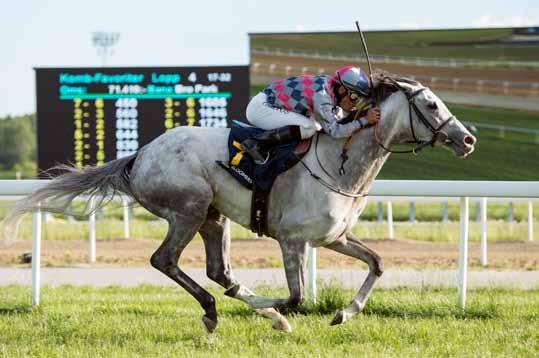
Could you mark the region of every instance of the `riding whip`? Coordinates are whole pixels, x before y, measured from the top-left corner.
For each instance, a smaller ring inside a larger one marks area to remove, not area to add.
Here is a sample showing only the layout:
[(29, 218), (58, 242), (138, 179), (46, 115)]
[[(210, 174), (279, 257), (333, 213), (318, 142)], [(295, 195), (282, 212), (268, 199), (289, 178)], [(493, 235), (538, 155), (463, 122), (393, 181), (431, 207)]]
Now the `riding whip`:
[(372, 84), (372, 79), (373, 81), (372, 74), (372, 69), (371, 65), (368, 51), (365, 39), (364, 40), (364, 36), (360, 28), (359, 23), (358, 21), (355, 21), (356, 27), (360, 36), (362, 44), (364, 50), (366, 55), (369, 72), (369, 76)]

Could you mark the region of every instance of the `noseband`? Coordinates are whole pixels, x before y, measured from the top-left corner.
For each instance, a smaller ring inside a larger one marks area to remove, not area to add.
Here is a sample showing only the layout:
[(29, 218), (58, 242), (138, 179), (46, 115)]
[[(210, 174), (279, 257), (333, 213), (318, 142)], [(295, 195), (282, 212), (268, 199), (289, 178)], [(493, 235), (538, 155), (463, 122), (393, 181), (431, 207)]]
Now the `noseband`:
[[(406, 142), (410, 144), (418, 144), (413, 149), (401, 151), (392, 150), (384, 146), (378, 138), (377, 131), (378, 124), (375, 126), (374, 131), (375, 140), (381, 148), (391, 153), (412, 153), (416, 155), (424, 148), (428, 146), (434, 146), (435, 141), (446, 139), (448, 135), (441, 131), (447, 124), (456, 117), (451, 116), (442, 122), (437, 128), (432, 125), (418, 107), (415, 102), (415, 97), (427, 89), (427, 86), (410, 93), (403, 88), (396, 82), (395, 83), (396, 87), (402, 92), (403, 92), (407, 99), (409, 108), (409, 119), (412, 136), (414, 140)], [(421, 123), (431, 131), (432, 135), (431, 139), (427, 141), (419, 140), (416, 136), (414, 128), (414, 123), (412, 113), (413, 110)]]

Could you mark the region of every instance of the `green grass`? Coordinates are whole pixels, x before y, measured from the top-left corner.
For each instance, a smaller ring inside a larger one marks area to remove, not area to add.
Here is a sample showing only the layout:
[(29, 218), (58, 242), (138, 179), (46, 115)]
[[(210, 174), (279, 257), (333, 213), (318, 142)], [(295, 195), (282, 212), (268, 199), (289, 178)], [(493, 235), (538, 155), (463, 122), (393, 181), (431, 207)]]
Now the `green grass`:
[[(480, 128), (476, 136), (478, 140), (474, 153), (464, 160), (457, 159), (451, 152), (441, 148), (426, 148), (417, 157), (410, 154), (395, 154), (391, 155), (376, 179), (427, 180), (539, 180), (539, 146), (536, 135), (506, 131), (504, 137), (500, 136), (500, 131)], [(450, 111), (461, 121), (503, 125), (531, 129), (539, 129), (539, 112), (513, 110), (449, 104)], [(253, 86), (252, 95), (257, 93), (265, 86)]]
[[(422, 222), (411, 224), (407, 222), (394, 222), (395, 237), (399, 239), (434, 242), (459, 242), (459, 222), (440, 223)], [(55, 220), (43, 226), (42, 233), (42, 240), (87, 240), (89, 235), (88, 222), (82, 222), (69, 223), (63, 220)], [(523, 241), (528, 239), (528, 227), (526, 222), (510, 223), (503, 221), (489, 221), (487, 233), (489, 242), (506, 241)], [(130, 238), (163, 240), (166, 235), (168, 223), (159, 221), (146, 221), (137, 219), (130, 222)], [(352, 229), (356, 236), (363, 239), (383, 239), (388, 237), (387, 223), (362, 222)], [(123, 222), (115, 220), (99, 220), (96, 226), (96, 235), (98, 239), (123, 239)], [(234, 224), (231, 231), (232, 239), (247, 239), (257, 237), (251, 231)], [(480, 242), (481, 224), (473, 221), (469, 226), (469, 242)], [(21, 226), (18, 237), (29, 240), (32, 234), (30, 220), (26, 220)], [(194, 240), (200, 239), (198, 233)]]
[[(17, 171), (15, 170), (0, 170), (0, 180), (7, 179), (16, 179)], [(27, 169), (20, 172), (21, 173), (21, 177), (22, 179), (26, 179), (35, 178), (36, 173), (35, 170), (31, 170)]]
[[(521, 45), (515, 46), (500, 44), (488, 44), (477, 46), (470, 43), (488, 40), (495, 40), (508, 39), (512, 34), (512, 29), (468, 29), (466, 30), (418, 31), (377, 31), (364, 33), (370, 53), (378, 55), (435, 58), (473, 59), (486, 60), (502, 60), (535, 61), (539, 58), (539, 46), (529, 45)], [(298, 50), (308, 52), (332, 53), (336, 54), (364, 56), (361, 46), (359, 36), (355, 31), (346, 33), (290, 34), (250, 34), (250, 48), (257, 48), (263, 47)]]
[[(454, 104), (448, 104), (448, 106), (454, 115), (460, 120), (466, 122), (474, 122), (508, 126), (539, 130), (539, 112), (520, 110), (483, 107), (477, 106), (470, 106)], [(535, 137), (529, 135), (524, 137), (531, 141), (535, 141)], [(484, 130), (479, 129), (480, 133)]]
[[(535, 135), (505, 131), (505, 136), (501, 137), (499, 131), (480, 128), (476, 135), (478, 140), (474, 153), (464, 160), (459, 160), (449, 151), (440, 148), (424, 150), (419, 156), (392, 154), (379, 174), (378, 179), (407, 179), (456, 180), (539, 180), (539, 156), (535, 155), (539, 148)], [(539, 113), (521, 111), (450, 105), (450, 109), (459, 119), (463, 121), (498, 124), (535, 129), (539, 128)]]
[[(222, 290), (210, 290), (216, 296), (220, 322), (213, 336), (206, 333), (200, 321), (203, 310), (186, 292), (178, 288), (143, 286), (131, 289), (114, 287), (96, 288), (67, 286), (56, 288), (44, 287), (42, 294), (42, 305), (34, 310), (28, 305), (30, 290), (20, 286), (0, 287), (0, 357), (132, 357), (136, 356), (219, 357), (284, 357), (401, 356), (405, 357), (472, 356), (536, 356), (538, 349), (539, 291), (506, 290), (496, 289), (469, 290), (467, 311), (463, 313), (456, 308), (456, 294), (454, 289), (407, 289), (375, 290), (364, 311), (343, 325), (330, 327), (329, 323), (335, 311), (351, 299), (353, 292), (328, 287), (320, 293), (319, 305), (306, 305), (299, 313), (286, 315), (294, 331), (289, 334), (273, 331), (269, 321), (256, 315), (242, 303), (222, 295)], [(285, 290), (267, 289), (258, 290), (262, 295), (285, 296)]]
[[(498, 130), (493, 130), (480, 128), (476, 135), (478, 139), (475, 152), (464, 160), (459, 160), (450, 152), (441, 148), (427, 148), (418, 156), (407, 154), (392, 154), (379, 174), (378, 179), (457, 180), (539, 180), (539, 155), (535, 155), (539, 149), (536, 135), (506, 131), (503, 138)], [(539, 129), (539, 112), (524, 111), (467, 106), (451, 104), (450, 109), (461, 121), (505, 125), (522, 128)], [(256, 86), (251, 89), (253, 94), (257, 93), (263, 86)]]
[[(409, 223), (409, 204), (404, 202), (396, 202), (392, 204), (394, 221), (395, 237), (401, 239), (436, 242), (457, 242), (459, 231), (459, 202), (452, 202), (448, 203), (448, 213), (449, 221), (445, 223), (440, 222), (441, 218), (440, 203), (416, 203), (416, 220), (414, 224)], [(500, 241), (514, 241), (527, 240), (528, 234), (527, 213), (527, 203), (520, 202), (514, 203), (513, 208), (514, 222), (508, 222), (508, 203), (493, 202), (488, 204), (488, 238), (489, 242)], [(87, 221), (79, 221), (69, 222), (62, 216), (55, 216), (50, 222), (43, 225), (42, 236), (43, 240), (86, 240), (89, 234), (89, 229)], [(165, 237), (168, 225), (164, 220), (160, 220), (141, 207), (137, 207), (134, 211), (136, 217), (130, 221), (130, 237), (137, 238), (161, 240)], [(361, 216), (361, 221), (353, 230), (356, 236), (365, 239), (373, 239), (388, 238), (386, 222), (377, 224), (377, 206), (375, 201), (369, 203)], [(96, 231), (97, 239), (114, 239), (123, 237), (123, 230), (122, 211), (113, 204), (104, 209), (103, 217), (97, 220)], [(480, 222), (474, 222), (475, 216), (475, 204), (471, 204), (470, 209), (470, 222), (469, 238), (470, 242), (480, 242)], [(32, 222), (31, 216), (27, 215), (20, 226), (18, 234), (19, 238), (30, 239), (32, 234)], [(232, 225), (231, 235), (233, 239), (253, 238), (256, 234), (238, 225)], [(9, 202), (0, 202), (0, 221), (8, 211)], [(534, 202), (534, 211), (539, 213), (539, 204)], [(387, 206), (383, 204), (383, 213), (385, 219), (387, 214)]]

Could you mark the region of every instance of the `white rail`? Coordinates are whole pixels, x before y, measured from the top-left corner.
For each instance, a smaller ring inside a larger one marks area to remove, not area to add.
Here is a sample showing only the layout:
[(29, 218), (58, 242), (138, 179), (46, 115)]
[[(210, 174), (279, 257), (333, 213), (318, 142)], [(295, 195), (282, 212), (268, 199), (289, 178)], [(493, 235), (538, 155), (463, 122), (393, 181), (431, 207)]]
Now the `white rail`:
[[(458, 301), (459, 307), (465, 309), (466, 299), (468, 240), (468, 215), (469, 197), (484, 198), (488, 197), (503, 198), (539, 198), (539, 181), (517, 182), (477, 181), (425, 181), (403, 180), (380, 180), (375, 182), (370, 192), (372, 198), (388, 196), (395, 197), (459, 197), (461, 209), (461, 224), (459, 248)], [(35, 305), (39, 304), (40, 253), (41, 227), (40, 212), (34, 214), (34, 219), (32, 257), (32, 303)], [(47, 180), (0, 180), (0, 196), (16, 196), (27, 195), (36, 189), (46, 184)], [(309, 283), (312, 299), (315, 299), (316, 285), (315, 261), (316, 249), (312, 248), (309, 254), (311, 261), (309, 265), (313, 271), (309, 273), (310, 282)], [(533, 227), (533, 215), (530, 209), (528, 213), (529, 228)], [(95, 236), (94, 243), (90, 242), (90, 251), (95, 256)]]
[[(433, 76), (424, 76), (407, 73), (403, 73), (402, 75), (422, 82), (423, 84), (433, 88), (457, 91), (461, 90), (466, 92), (470, 91), (480, 93), (494, 93), (502, 95), (507, 95), (511, 94), (521, 96), (535, 96), (539, 95), (539, 82), (534, 80), (528, 81), (503, 80), (480, 78), (455, 77)], [(255, 62), (251, 64), (251, 70), (253, 75), (288, 76), (300, 74), (326, 74), (328, 69), (317, 65), (305, 66), (293, 66), (276, 63), (265, 63)]]
[[(539, 68), (539, 61), (509, 61), (489, 60), (469, 59), (447, 58), (432, 58), (404, 56), (391, 56), (371, 54), (370, 57), (373, 62), (380, 63), (392, 63), (419, 66), (450, 67), (510, 67)], [(291, 49), (285, 49), (261, 47), (251, 48), (251, 54), (278, 56), (294, 57), (298, 58), (330, 60), (333, 61), (338, 60), (354, 63), (366, 61), (364, 55), (342, 54), (337, 54), (329, 52), (309, 52)]]

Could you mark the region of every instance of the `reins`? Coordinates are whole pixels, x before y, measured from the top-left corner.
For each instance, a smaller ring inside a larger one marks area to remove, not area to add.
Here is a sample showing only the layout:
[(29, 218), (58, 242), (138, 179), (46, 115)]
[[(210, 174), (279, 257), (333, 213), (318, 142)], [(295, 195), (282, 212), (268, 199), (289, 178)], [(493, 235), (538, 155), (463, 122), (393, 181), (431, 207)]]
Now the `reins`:
[[(313, 172), (301, 158), (294, 154), (296, 158), (304, 167), (315, 180), (332, 191), (341, 195), (348, 197), (355, 198), (364, 197), (368, 196), (368, 193), (354, 193), (345, 191), (338, 187), (326, 181), (318, 175)], [(335, 181), (337, 180), (324, 168), (319, 158), (317, 150), (319, 141), (320, 133), (316, 133), (316, 138), (314, 152), (315, 150), (315, 156), (319, 165), (326, 175)]]
[[(436, 128), (432, 125), (417, 106), (414, 100), (416, 96), (426, 90), (428, 87), (423, 87), (411, 93), (407, 91), (399, 85), (397, 81), (389, 77), (385, 78), (389, 80), (406, 96), (408, 103), (408, 108), (411, 133), (414, 140), (406, 143), (418, 145), (409, 150), (393, 150), (385, 146), (380, 139), (378, 133), (378, 123), (374, 126), (373, 133), (374, 139), (377, 144), (389, 153), (404, 154), (410, 153), (417, 155), (423, 148), (430, 146), (434, 146), (435, 142), (441, 139), (440, 136), (447, 139), (447, 135), (441, 131), (447, 124), (456, 117), (452, 116), (444, 120), (442, 124)], [(429, 141), (418, 140), (415, 133), (412, 111), (416, 114), (417, 119), (430, 130), (433, 135)], [(347, 146), (353, 139), (356, 133), (354, 132), (347, 140), (343, 149), (343, 153), (348, 150)]]
[[(409, 153), (416, 155), (423, 149), (429, 146), (433, 146), (438, 140), (447, 138), (447, 135), (441, 130), (456, 117), (452, 116), (443, 121), (441, 125), (435, 128), (428, 120), (417, 106), (414, 100), (416, 96), (426, 90), (428, 87), (423, 87), (411, 93), (407, 91), (398, 84), (398, 82), (388, 77), (389, 80), (406, 96), (408, 103), (408, 108), (411, 133), (414, 140), (406, 143), (413, 144), (418, 144), (410, 150), (393, 150), (385, 146), (380, 139), (378, 133), (378, 123), (373, 126), (373, 137), (378, 146), (390, 153), (404, 154)], [(368, 196), (368, 193), (354, 193), (345, 191), (338, 187), (326, 181), (316, 174), (304, 163), (302, 159), (296, 156), (298, 160), (305, 168), (314, 179), (332, 191), (344, 196), (355, 198)], [(358, 133), (372, 125), (368, 125), (354, 131), (346, 140), (343, 146), (341, 157), (341, 166), (339, 169), (339, 175), (342, 176), (346, 174), (344, 166), (345, 162), (349, 159), (348, 151)], [(415, 131), (412, 110), (416, 115), (417, 119), (433, 134), (429, 141), (418, 140)], [(317, 133), (315, 143), (315, 156), (319, 166), (328, 177), (335, 181), (338, 181), (325, 169), (320, 160), (317, 149), (319, 141), (320, 133)], [(366, 103), (361, 109), (357, 111), (356, 118), (367, 106), (371, 103)]]

